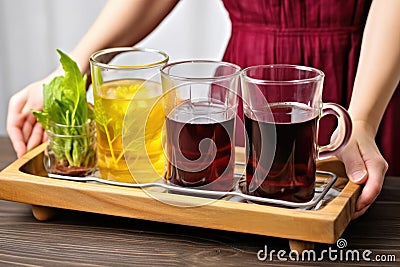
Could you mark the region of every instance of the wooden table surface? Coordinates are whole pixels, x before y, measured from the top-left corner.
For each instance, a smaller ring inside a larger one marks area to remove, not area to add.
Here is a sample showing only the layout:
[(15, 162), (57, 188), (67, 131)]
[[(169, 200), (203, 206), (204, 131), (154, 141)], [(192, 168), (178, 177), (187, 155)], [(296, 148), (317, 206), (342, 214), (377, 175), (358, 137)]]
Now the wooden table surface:
[[(387, 177), (381, 194), (364, 216), (351, 222), (342, 236), (342, 244), (317, 244), (314, 250), (317, 260), (309, 261), (295, 260), (297, 254), (292, 254), (288, 248), (288, 241), (284, 239), (183, 226), (80, 212), (63, 210), (59, 210), (56, 218), (47, 222), (38, 222), (33, 218), (30, 205), (0, 200), (0, 266), (266, 266), (271, 264), (287, 266), (353, 266), (357, 265), (378, 266), (399, 266), (400, 259), (400, 177)], [(0, 137), (0, 170), (16, 159), (10, 141), (5, 137)], [(272, 261), (269, 257), (271, 250), (275, 250)], [(267, 259), (263, 258), (267, 250)], [(355, 255), (359, 255), (358, 262)], [(286, 261), (278, 259), (283, 257)]]

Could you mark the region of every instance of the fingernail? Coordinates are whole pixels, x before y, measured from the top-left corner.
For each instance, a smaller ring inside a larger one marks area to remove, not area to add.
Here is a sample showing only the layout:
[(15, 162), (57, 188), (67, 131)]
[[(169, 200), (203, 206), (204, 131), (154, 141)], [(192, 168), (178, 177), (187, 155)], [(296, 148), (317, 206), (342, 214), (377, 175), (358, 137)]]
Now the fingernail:
[(364, 178), (367, 173), (366, 170), (360, 170), (353, 172), (351, 175), (351, 180), (356, 183), (360, 181)]

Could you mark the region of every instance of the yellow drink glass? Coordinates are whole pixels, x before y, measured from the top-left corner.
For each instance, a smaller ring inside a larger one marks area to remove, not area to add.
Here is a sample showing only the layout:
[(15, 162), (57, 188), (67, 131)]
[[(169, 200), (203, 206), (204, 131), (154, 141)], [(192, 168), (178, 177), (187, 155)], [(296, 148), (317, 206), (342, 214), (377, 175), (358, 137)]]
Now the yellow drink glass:
[(158, 50), (127, 47), (105, 49), (97, 52), (90, 57), (97, 134), (98, 152), (98, 167), (102, 178), (121, 182), (142, 183), (155, 181), (163, 175), (164, 169), (164, 155), (162, 147), (162, 130), (165, 116), (163, 105), (157, 101), (163, 92), (160, 83), (160, 68), (168, 62), (168, 55)]

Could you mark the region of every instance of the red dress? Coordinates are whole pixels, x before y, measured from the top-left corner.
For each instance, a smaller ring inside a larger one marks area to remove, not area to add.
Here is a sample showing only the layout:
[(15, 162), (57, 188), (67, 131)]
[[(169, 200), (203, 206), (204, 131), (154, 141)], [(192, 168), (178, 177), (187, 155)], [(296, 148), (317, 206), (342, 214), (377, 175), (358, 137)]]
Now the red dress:
[[(230, 17), (232, 25), (232, 33), (223, 60), (237, 64), (243, 68), (252, 65), (280, 63), (304, 65), (321, 69), (325, 74), (323, 101), (338, 103), (347, 108), (349, 104), (358, 62), (363, 32), (368, 13), (372, 0), (223, 0)], [(382, 120), (377, 137), (377, 143), (382, 153), (389, 164), (388, 175), (400, 175), (400, 156), (395, 152), (400, 150), (400, 137), (395, 137), (396, 129), (400, 131), (400, 123), (395, 123), (394, 115), (395, 107), (400, 111), (400, 93), (397, 89)], [(319, 142), (324, 145), (329, 139), (329, 132), (333, 126), (334, 122), (323, 119), (320, 128)]]

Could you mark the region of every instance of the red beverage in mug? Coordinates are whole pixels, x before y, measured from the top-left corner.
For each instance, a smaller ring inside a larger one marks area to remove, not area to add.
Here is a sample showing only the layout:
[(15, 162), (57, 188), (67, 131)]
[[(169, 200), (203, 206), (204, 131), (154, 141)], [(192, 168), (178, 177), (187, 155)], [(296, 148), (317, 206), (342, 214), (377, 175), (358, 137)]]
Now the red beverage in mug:
[[(280, 64), (273, 65), (262, 65), (248, 67), (242, 71), (242, 93), (244, 102), (245, 127), (247, 136), (246, 145), (247, 154), (246, 175), (247, 194), (295, 202), (306, 202), (312, 200), (314, 193), (316, 166), (316, 160), (332, 156), (346, 145), (351, 135), (352, 127), (350, 116), (344, 108), (336, 103), (322, 103), (322, 94), (324, 75), (322, 71), (310, 67)], [(327, 114), (334, 115), (338, 120), (337, 136), (331, 143), (325, 146), (319, 147), (317, 138), (318, 132), (318, 120)]]
[(228, 191), (232, 189), (233, 185), (234, 157), (234, 149), (232, 142), (234, 127), (234, 121), (233, 117), (226, 120), (224, 115), (226, 111), (221, 112), (217, 107), (213, 107), (200, 105), (184, 105), (176, 108), (173, 113), (168, 115), (166, 122), (167, 161), (166, 178), (168, 181), (176, 185), (188, 187), (200, 187), (208, 190), (223, 191)]
[[(313, 198), (315, 181), (316, 166), (315, 161), (317, 157), (316, 137), (317, 131), (317, 113), (307, 106), (302, 105), (298, 103), (277, 103), (269, 107), (273, 116), (273, 121), (261, 116), (257, 116), (258, 121), (245, 116), (245, 125), (248, 137), (247, 149), (248, 159), (248, 163), (246, 166), (246, 177), (247, 185), (251, 184), (252, 179), (256, 179), (259, 185), (254, 192), (249, 192), (253, 195), (295, 202), (305, 202), (309, 201)], [(274, 150), (267, 146), (273, 146), (276, 145), (274, 154), (266, 152)]]

